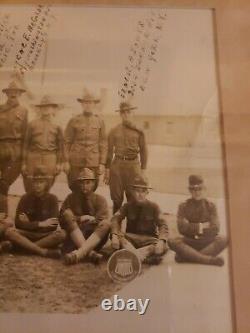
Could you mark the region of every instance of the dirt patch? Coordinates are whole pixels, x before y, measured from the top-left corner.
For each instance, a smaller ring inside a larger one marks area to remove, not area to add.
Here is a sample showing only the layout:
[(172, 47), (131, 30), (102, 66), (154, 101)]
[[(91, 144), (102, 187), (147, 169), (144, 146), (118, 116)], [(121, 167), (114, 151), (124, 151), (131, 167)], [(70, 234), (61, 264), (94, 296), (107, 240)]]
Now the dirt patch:
[[(42, 313), (85, 313), (91, 309), (100, 305), (102, 299), (110, 297), (123, 287), (124, 284), (115, 283), (109, 277), (106, 270), (107, 260), (97, 266), (87, 262), (72, 266), (66, 266), (62, 261), (22, 254), (4, 254), (0, 256), (0, 312)], [(9, 197), (10, 216), (14, 217), (16, 205), (19, 199), (18, 197)], [(173, 233), (174, 224), (170, 223), (170, 232)], [(145, 265), (142, 270), (143, 275), (147, 269)], [(108, 253), (108, 247), (106, 247), (106, 258)]]

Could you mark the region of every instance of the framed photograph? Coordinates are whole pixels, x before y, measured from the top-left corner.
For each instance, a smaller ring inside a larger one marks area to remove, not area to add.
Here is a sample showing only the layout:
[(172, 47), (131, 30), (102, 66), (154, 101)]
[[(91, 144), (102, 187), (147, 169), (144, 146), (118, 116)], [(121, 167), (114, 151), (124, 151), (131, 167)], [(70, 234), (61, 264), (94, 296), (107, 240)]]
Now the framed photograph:
[(60, 1), (42, 2), (6, 1), (0, 3), (0, 289), (0, 331), (5, 332), (98, 332), (119, 332), (224, 333), (249, 331), (249, 288), (250, 266), (246, 254), (249, 248), (248, 198), (249, 168), (249, 113), (248, 109), (249, 55), (248, 31), (249, 13), (244, 2), (212, 1), (97, 1), (93, 4), (84, 0), (71, 3)]

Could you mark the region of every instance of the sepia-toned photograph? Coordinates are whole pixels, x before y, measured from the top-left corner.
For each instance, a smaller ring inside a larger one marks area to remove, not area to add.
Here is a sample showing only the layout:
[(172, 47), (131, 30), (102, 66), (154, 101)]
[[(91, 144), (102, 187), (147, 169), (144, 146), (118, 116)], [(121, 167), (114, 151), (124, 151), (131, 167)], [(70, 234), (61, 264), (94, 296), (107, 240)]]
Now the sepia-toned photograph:
[[(83, 6), (85, 5), (0, 5), (0, 260), (1, 316), (12, 313), (27, 314), (76, 314), (91, 324), (84, 326), (88, 332), (100, 321), (110, 324), (110, 332), (126, 331), (125, 321), (121, 314), (128, 313), (126, 319), (134, 312), (133, 321), (151, 315), (152, 327), (145, 327), (144, 333), (152, 331), (158, 314), (165, 314), (164, 331), (174, 333), (229, 333), (233, 331), (228, 219), (222, 127), (219, 100), (216, 52), (213, 11), (209, 9), (184, 9)], [(157, 311), (154, 306), (155, 299), (162, 305)]]

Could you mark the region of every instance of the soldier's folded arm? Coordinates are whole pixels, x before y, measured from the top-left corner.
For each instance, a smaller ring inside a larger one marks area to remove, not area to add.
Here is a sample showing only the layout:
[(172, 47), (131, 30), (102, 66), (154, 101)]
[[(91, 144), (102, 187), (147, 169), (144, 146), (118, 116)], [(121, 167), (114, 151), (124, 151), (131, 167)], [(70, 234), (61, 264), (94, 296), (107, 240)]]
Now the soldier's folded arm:
[(203, 231), (204, 235), (207, 236), (216, 236), (219, 232), (219, 220), (217, 210), (215, 204), (214, 204), (210, 202), (209, 204), (210, 220), (209, 227), (204, 228)]
[(98, 223), (101, 222), (106, 221), (104, 222), (110, 223), (109, 221), (109, 217), (108, 206), (107, 202), (105, 198), (101, 196), (98, 196), (96, 203), (96, 211), (95, 218)]
[(199, 223), (194, 223), (190, 222), (185, 218), (184, 209), (184, 204), (180, 204), (177, 215), (177, 226), (180, 233), (185, 236), (193, 236), (199, 234)]
[(15, 224), (16, 228), (34, 231), (39, 229), (38, 222), (39, 221), (33, 221), (31, 222), (26, 214), (26, 209), (25, 201), (21, 198), (17, 207), (15, 219)]

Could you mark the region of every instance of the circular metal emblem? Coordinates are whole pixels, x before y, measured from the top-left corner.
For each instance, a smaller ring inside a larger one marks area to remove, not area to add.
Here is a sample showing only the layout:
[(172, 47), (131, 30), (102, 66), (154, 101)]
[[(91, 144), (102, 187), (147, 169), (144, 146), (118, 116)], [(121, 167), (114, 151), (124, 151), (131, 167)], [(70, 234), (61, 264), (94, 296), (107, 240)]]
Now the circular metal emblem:
[(118, 282), (127, 282), (131, 281), (139, 275), (141, 271), (141, 263), (138, 257), (132, 252), (125, 249), (121, 249), (113, 253), (111, 257), (109, 259), (107, 265), (107, 270), (109, 275), (113, 281)]

